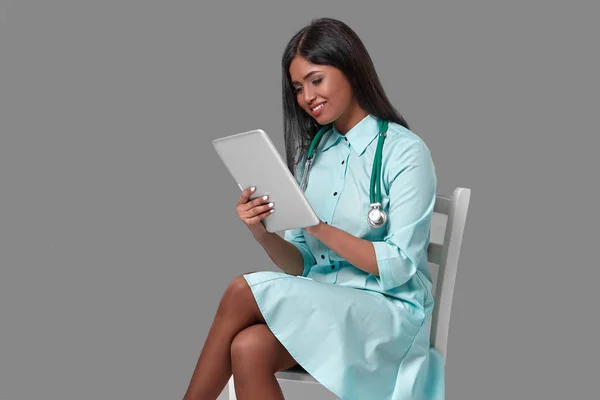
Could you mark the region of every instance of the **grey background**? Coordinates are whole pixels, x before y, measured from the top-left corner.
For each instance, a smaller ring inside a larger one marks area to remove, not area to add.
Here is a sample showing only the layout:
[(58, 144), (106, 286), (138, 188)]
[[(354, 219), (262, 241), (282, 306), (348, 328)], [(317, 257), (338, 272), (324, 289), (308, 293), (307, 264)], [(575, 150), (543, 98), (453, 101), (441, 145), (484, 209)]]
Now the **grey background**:
[[(234, 277), (250, 270), (277, 270), (234, 213), (239, 190), (210, 145), (213, 138), (256, 128), (265, 129), (283, 153), (280, 58), (287, 40), (313, 17), (328, 16), (345, 20), (364, 40), (391, 100), (431, 149), (439, 178), (438, 194), (450, 194), (457, 185), (473, 189), (455, 295), (446, 375), (448, 399), (545, 399), (590, 398), (597, 381), (597, 250), (597, 171), (599, 91), (598, 2), (466, 1), (423, 2), (259, 1), (205, 5), (192, 0), (149, 1), (15, 0), (0, 3), (0, 400), (182, 399), (223, 291)], [(325, 388), (283, 382), (288, 399), (333, 399)]]

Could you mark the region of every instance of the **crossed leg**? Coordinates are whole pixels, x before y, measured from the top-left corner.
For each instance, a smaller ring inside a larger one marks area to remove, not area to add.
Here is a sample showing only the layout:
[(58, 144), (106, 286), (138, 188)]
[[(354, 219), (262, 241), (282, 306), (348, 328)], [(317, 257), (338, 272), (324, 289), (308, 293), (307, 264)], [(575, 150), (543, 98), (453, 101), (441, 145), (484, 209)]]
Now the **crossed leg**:
[(275, 377), (275, 373), (292, 367), (297, 364), (265, 324), (256, 324), (241, 331), (235, 338), (231, 347), (233, 375), (234, 375), (236, 396), (239, 400), (253, 400), (257, 399), (283, 400), (284, 396), (278, 382)]
[(274, 373), (295, 366), (296, 362), (267, 327), (249, 286), (243, 276), (237, 276), (229, 285), (223, 295), (183, 400), (212, 400), (217, 399), (233, 373), (236, 384), (236, 395), (240, 400), (261, 399), (284, 399)]

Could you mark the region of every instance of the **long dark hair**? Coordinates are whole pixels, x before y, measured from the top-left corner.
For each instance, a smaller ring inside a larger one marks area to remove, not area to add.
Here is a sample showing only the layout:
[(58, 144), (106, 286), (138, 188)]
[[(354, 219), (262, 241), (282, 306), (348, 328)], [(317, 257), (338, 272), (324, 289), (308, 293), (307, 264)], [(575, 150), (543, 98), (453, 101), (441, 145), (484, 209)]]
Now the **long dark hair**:
[(284, 137), (288, 169), (296, 176), (296, 165), (305, 158), (311, 142), (320, 127), (298, 104), (294, 92), (289, 71), (290, 65), (295, 56), (300, 55), (312, 64), (329, 65), (338, 68), (348, 79), (357, 102), (365, 111), (377, 118), (397, 123), (409, 129), (408, 124), (387, 98), (374, 67), (372, 60), (361, 40), (353, 30), (343, 22), (329, 18), (313, 19), (310, 24), (298, 31), (287, 44), (282, 59), (282, 88), (284, 123)]

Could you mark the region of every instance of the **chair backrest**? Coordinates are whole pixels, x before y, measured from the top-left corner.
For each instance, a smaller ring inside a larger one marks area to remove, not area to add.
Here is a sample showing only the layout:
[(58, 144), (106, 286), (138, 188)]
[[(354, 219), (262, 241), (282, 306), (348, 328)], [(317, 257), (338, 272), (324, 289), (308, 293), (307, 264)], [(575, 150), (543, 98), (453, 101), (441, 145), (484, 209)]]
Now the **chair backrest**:
[[(437, 275), (431, 274), (436, 278), (434, 284), (434, 297), (435, 301), (430, 328), (430, 342), (440, 353), (445, 363), (447, 355), (447, 347), (450, 316), (458, 264), (470, 198), (471, 189), (458, 187), (454, 190), (452, 198), (437, 195), (434, 211), (430, 244), (428, 248), (428, 262), (438, 266)], [(435, 237), (439, 237), (442, 229), (444, 230), (443, 237), (438, 241)], [(446, 218), (445, 226), (437, 222)]]

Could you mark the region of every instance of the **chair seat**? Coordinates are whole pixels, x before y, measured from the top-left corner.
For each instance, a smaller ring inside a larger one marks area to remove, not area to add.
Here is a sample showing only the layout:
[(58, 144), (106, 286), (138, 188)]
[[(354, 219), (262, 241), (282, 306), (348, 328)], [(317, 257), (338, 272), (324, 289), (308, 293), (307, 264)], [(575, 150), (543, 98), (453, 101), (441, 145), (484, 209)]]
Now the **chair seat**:
[(297, 364), (297, 365), (284, 371), (280, 371), (276, 373), (276, 378), (284, 380), (297, 381), (309, 382), (318, 383), (313, 377), (304, 370), (301, 366)]

